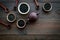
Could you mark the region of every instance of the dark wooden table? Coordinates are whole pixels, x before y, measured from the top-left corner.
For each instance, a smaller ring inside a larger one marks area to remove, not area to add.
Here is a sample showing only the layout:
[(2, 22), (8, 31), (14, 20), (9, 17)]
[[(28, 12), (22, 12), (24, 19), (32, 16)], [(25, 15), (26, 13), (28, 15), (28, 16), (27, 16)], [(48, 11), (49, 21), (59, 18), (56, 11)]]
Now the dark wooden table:
[[(51, 39), (49, 40), (54, 39), (60, 39), (59, 37), (60, 33), (60, 11), (59, 13), (60, 9), (60, 0), (47, 0), (49, 1), (43, 0), (38, 0), (39, 2), (40, 7), (38, 11), (35, 9), (35, 5), (33, 1), (34, 0), (19, 0), (19, 3), (23, 2), (27, 2), (30, 6), (31, 8), (29, 13), (33, 12), (33, 11), (37, 13), (39, 12), (40, 13), (36, 22), (31, 24), (26, 25), (26, 27), (25, 28), (21, 30), (17, 28), (16, 23), (18, 21), (14, 21), (16, 22), (12, 23), (11, 27), (12, 27), (10, 30), (1, 25), (0, 26), (0, 37), (2, 40), (6, 39), (5, 40), (11, 39), (9, 40), (19, 40), (24, 38), (25, 39), (31, 39), (29, 40), (34, 39), (34, 40), (39, 39), (46, 39), (44, 40), (48, 39), (47, 40)], [(15, 0), (0, 0), (0, 2), (1, 2), (7, 6), (11, 11), (15, 5)], [(51, 2), (52, 6), (53, 7), (51, 12), (47, 13), (43, 12), (42, 7), (44, 3), (46, 3), (47, 2)], [(0, 19), (4, 20), (7, 24), (8, 23), (6, 19), (7, 12), (6, 14), (2, 9), (1, 7), (0, 9)], [(17, 18), (16, 20), (20, 19), (21, 19), (21, 18), (26, 20), (27, 19), (26, 16), (28, 15), (23, 16), (25, 15), (20, 15), (18, 11), (14, 11), (16, 15), (16, 19)]]

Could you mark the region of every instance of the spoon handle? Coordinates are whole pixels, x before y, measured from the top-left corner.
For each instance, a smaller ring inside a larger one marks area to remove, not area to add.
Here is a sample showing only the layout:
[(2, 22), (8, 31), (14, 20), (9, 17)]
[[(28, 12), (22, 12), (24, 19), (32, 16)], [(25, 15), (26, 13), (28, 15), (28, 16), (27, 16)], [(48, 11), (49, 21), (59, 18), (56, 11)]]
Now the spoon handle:
[(16, 11), (18, 6), (19, 0), (15, 0), (16, 5), (14, 6), (13, 10)]
[(0, 24), (4, 25), (5, 27), (9, 27), (10, 25), (1, 20), (0, 19)]
[(35, 6), (36, 4), (36, 9), (38, 10), (39, 9), (39, 5), (38, 0), (34, 0)]
[(17, 0), (16, 1), (16, 6), (18, 6), (19, 1)]
[(2, 3), (0, 1), (0, 7), (2, 7), (5, 12), (9, 12), (7, 7)]

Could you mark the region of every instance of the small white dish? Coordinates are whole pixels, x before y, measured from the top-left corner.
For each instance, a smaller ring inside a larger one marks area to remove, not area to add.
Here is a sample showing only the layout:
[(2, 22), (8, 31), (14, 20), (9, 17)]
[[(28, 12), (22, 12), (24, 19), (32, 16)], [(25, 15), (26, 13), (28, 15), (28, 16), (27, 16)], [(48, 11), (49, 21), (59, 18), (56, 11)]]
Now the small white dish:
[[(47, 12), (51, 11), (52, 9), (52, 4), (50, 3), (45, 3), (43, 6), (43, 10)], [(47, 10), (44, 6), (47, 4), (51, 5), (50, 6), (50, 9)]]
[[(11, 13), (7, 14), (7, 21), (10, 22), (14, 22), (16, 19), (16, 15), (14, 13)], [(10, 14), (14, 15), (14, 19), (13, 20), (9, 20), (9, 17), (8, 19), (9, 15), (12, 15)]]
[[(20, 28), (24, 28), (26, 25), (26, 21), (23, 19), (19, 19), (17, 22), (17, 27)], [(22, 24), (19, 25), (23, 25), (23, 26), (19, 26), (18, 22), (22, 20), (24, 23), (24, 25)]]
[[(21, 14), (26, 14), (30, 11), (30, 7), (28, 3), (24, 2), (21, 2), (18, 6), (18, 12)], [(23, 6), (23, 4), (27, 5), (28, 9), (25, 13), (21, 12), (20, 8), (22, 4)]]

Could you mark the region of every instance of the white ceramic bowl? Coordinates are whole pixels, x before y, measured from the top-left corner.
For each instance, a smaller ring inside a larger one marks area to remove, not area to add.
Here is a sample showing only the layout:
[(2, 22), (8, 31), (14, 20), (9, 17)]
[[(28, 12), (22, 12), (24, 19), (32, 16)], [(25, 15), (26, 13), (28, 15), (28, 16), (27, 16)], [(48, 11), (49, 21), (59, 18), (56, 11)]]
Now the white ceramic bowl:
[[(8, 14), (7, 15), (7, 21), (10, 22), (14, 22), (16, 19), (16, 15), (14, 13), (10, 13)], [(11, 14), (13, 14), (15, 16), (14, 20), (10, 21), (12, 20), (9, 20), (8, 16)]]
[(48, 10), (46, 10), (44, 6), (46, 3), (43, 5), (43, 10), (47, 12), (51, 11), (52, 10), (52, 5), (53, 4), (49, 3), (51, 6), (51, 8)]
[[(24, 2), (21, 2), (18, 6), (18, 12), (21, 14), (26, 14), (30, 11), (30, 7), (28, 3)], [(22, 4), (26, 4), (28, 8), (28, 11), (24, 13), (20, 11), (20, 7)]]
[[(26, 25), (26, 21), (23, 19), (19, 19), (17, 22), (17, 27), (20, 28), (24, 28)], [(18, 25), (18, 22), (21, 20), (23, 20), (25, 24), (24, 23), (24, 27), (23, 25), (22, 27)]]

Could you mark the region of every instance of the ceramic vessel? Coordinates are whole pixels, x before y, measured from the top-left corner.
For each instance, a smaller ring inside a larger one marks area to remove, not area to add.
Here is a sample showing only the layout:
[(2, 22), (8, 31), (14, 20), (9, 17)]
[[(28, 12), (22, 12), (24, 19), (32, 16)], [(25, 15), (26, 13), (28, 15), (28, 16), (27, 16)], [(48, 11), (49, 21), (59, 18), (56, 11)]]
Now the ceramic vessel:
[(14, 13), (11, 13), (7, 14), (7, 21), (10, 22), (14, 22), (16, 19), (16, 15)]
[(30, 11), (30, 7), (28, 3), (24, 2), (21, 2), (18, 6), (18, 12), (21, 14), (26, 14)]
[(26, 25), (26, 21), (23, 19), (19, 19), (17, 22), (17, 27), (20, 28), (24, 28)]
[(43, 10), (46, 12), (48, 12), (52, 10), (52, 4), (50, 3), (45, 3), (43, 6)]

